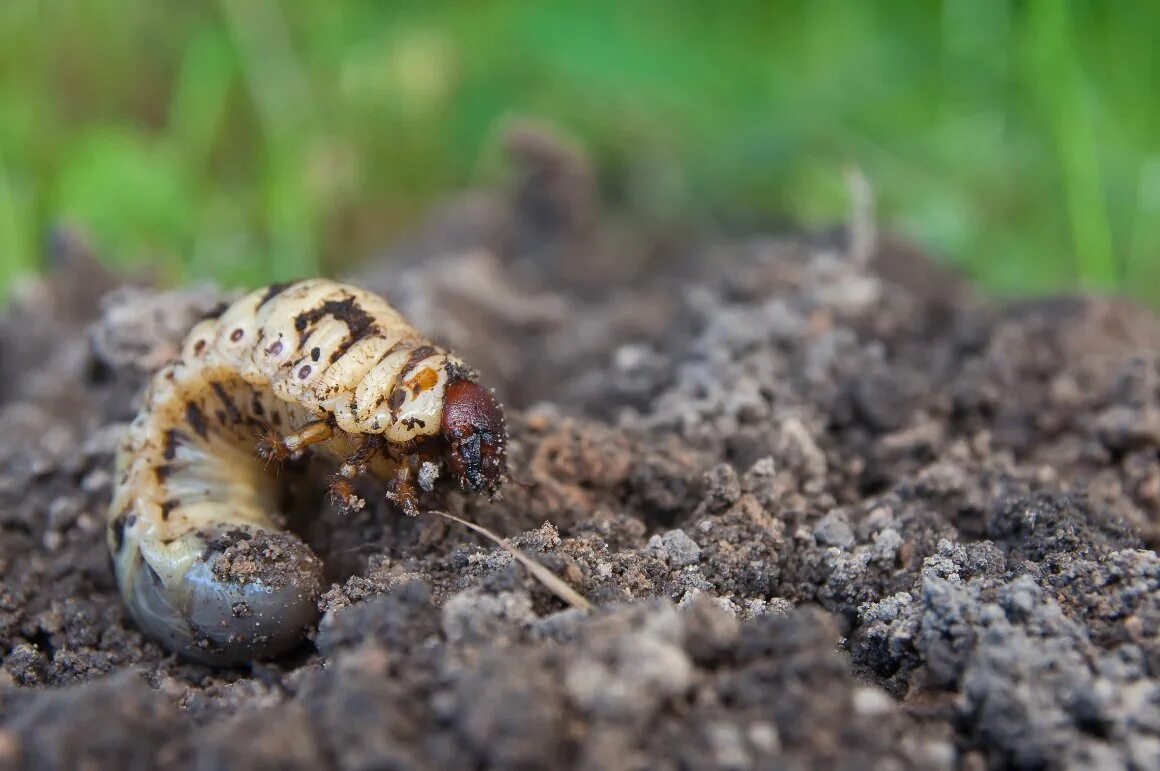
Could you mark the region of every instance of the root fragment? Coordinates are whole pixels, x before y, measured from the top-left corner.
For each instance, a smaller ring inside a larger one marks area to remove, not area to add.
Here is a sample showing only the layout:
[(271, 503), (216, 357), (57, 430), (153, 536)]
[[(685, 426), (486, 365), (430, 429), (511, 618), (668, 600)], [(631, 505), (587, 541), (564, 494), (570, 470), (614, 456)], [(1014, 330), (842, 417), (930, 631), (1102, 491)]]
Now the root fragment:
[(486, 537), (508, 552), (527, 569), (532, 576), (559, 598), (571, 606), (586, 611), (591, 611), (595, 608), (586, 598), (542, 564), (510, 544), (510, 542), (482, 526), (441, 510), (431, 510), (430, 513), (438, 515), (462, 525)]

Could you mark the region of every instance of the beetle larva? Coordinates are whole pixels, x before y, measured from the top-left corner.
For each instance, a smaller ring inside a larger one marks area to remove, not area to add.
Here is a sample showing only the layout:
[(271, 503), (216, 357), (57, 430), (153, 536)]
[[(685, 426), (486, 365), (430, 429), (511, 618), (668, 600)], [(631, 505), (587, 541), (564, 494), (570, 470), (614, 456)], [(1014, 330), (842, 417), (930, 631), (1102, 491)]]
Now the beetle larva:
[(177, 653), (209, 663), (230, 664), (271, 656), (297, 643), (316, 618), (323, 578), (320, 561), (298, 537), (279, 526), (276, 478), (265, 465), (302, 454), (308, 448), (340, 462), (330, 492), (342, 507), (360, 506), (351, 483), (363, 473), (386, 479), (387, 496), (410, 515), (418, 514), (418, 488), (431, 489), (433, 476), (444, 471), (466, 492), (496, 495), (506, 475), (506, 432), (501, 406), (461, 360), (418, 335), (383, 299), (359, 289), (320, 278), (257, 290), (193, 326), (178, 357), (155, 374), (145, 394), (144, 404), (117, 452), (117, 483), (108, 516), (108, 541), (121, 594), (138, 626)]

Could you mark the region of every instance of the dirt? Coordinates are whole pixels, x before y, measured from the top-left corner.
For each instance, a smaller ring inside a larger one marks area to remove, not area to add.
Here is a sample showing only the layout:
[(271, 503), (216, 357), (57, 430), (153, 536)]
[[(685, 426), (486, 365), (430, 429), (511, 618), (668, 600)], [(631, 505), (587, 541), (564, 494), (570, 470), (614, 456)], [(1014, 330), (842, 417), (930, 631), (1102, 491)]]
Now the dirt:
[[(325, 560), (330, 583), (317, 633), (290, 656), (224, 671), (175, 660), (132, 628), (116, 594), (102, 529), (115, 442), (134, 413), (137, 391), (200, 314), (228, 296), (211, 286), (166, 292), (122, 285), (69, 243), (54, 275), (24, 291), (0, 322), (0, 765), (36, 767), (357, 768), (943, 768), (1160, 767), (1160, 425), (1157, 360), (1160, 320), (1119, 299), (1075, 298), (1001, 304), (983, 300), (905, 243), (885, 238), (866, 256), (846, 228), (813, 236), (727, 235), (652, 229), (603, 208), (582, 153), (548, 134), (524, 127), (510, 134), (511, 187), (465, 194), (437, 212), (412, 239), (350, 278), (389, 297), (415, 325), (478, 365), (509, 410), (514, 479), (499, 503), (454, 498), (451, 510), (508, 536), (599, 605), (590, 616), (566, 607), (500, 549), (440, 517), (403, 518), (383, 502), (341, 517), (310, 492), (299, 530)], [(315, 486), (287, 471), (287, 485)]]

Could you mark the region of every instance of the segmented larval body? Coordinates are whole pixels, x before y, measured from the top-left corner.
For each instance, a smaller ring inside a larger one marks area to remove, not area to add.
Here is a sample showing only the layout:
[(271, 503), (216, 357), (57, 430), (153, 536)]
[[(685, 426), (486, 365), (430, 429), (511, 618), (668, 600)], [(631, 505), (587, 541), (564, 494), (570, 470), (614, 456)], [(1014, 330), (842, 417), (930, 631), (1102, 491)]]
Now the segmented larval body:
[[(388, 495), (408, 513), (417, 513), (417, 474), (424, 463), (470, 492), (495, 494), (505, 475), (505, 430), (500, 406), (461, 360), (418, 335), (381, 297), (321, 278), (254, 291), (190, 330), (178, 358), (155, 374), (117, 455), (117, 483), (109, 512), (108, 539), (122, 596), (139, 627), (179, 654), (213, 663), (231, 663), (272, 655), (298, 642), (315, 617), (323, 582), (321, 562), (297, 536), (282, 529), (276, 473), (269, 465), (309, 450), (340, 462), (332, 490), (341, 505), (358, 505), (349, 481), (366, 472), (387, 480)], [(266, 437), (261, 453), (254, 451), (260, 434)]]

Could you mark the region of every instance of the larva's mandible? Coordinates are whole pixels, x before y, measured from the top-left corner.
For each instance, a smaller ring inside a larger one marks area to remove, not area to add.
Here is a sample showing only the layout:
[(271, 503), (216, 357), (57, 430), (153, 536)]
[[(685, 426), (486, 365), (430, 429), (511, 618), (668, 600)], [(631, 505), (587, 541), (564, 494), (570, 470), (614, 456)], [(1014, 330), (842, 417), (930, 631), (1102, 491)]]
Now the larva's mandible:
[(314, 279), (257, 290), (198, 323), (189, 333), (178, 358), (157, 372), (118, 452), (116, 486), (108, 517), (108, 540), (121, 593), (138, 626), (177, 653), (211, 663), (234, 663), (274, 654), (296, 643), (316, 617), (323, 580), (321, 564), (305, 543), (281, 527), (276, 478), (265, 466), (311, 449), (340, 463), (330, 490), (341, 506), (361, 506), (351, 482), (364, 473), (386, 480), (387, 496), (412, 516), (417, 513), (419, 489), (430, 490), (437, 475), (450, 476), (464, 491), (495, 495), (506, 476), (506, 432), (501, 407), (464, 362), (420, 336), (381, 297), (328, 280)]

